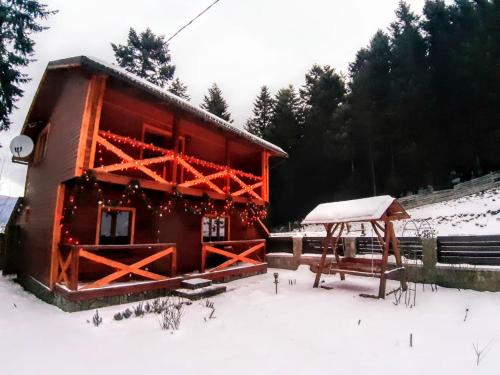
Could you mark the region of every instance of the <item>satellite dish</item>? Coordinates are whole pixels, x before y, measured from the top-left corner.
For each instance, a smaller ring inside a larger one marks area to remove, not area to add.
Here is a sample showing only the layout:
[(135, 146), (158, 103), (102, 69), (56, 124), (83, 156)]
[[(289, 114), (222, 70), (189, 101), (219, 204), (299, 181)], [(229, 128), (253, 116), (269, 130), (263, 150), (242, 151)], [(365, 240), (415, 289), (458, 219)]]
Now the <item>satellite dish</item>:
[(31, 138), (25, 135), (19, 135), (12, 139), (10, 146), (10, 150), (12, 154), (16, 157), (20, 158), (24, 158), (28, 156), (33, 152), (34, 144)]

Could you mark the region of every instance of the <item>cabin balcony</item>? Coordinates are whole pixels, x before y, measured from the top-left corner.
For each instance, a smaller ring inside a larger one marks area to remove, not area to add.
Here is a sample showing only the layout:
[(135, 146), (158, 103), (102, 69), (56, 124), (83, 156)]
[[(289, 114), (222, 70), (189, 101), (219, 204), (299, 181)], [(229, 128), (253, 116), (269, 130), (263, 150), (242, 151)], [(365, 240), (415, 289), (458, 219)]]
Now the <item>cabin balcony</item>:
[(61, 244), (58, 249), (55, 291), (70, 300), (77, 301), (147, 292), (164, 289), (178, 288), (183, 280), (199, 277), (222, 282), (266, 272), (268, 267), (265, 258), (265, 239), (254, 240), (202, 242), (201, 261), (201, 270), (179, 275), (177, 273), (177, 264), (178, 256), (176, 243), (133, 244), (121, 245), (93, 245)]
[(245, 203), (251, 201), (258, 204), (268, 203), (268, 178), (267, 155), (262, 160), (262, 175), (257, 175), (223, 165), (200, 159), (175, 150), (161, 147), (107, 131), (101, 130), (97, 133), (93, 159), (92, 170), (99, 181), (125, 185), (132, 179), (138, 180), (143, 188), (169, 192), (177, 191), (183, 194), (195, 196), (201, 196), (207, 193), (211, 198), (223, 200), (230, 196), (235, 202)]

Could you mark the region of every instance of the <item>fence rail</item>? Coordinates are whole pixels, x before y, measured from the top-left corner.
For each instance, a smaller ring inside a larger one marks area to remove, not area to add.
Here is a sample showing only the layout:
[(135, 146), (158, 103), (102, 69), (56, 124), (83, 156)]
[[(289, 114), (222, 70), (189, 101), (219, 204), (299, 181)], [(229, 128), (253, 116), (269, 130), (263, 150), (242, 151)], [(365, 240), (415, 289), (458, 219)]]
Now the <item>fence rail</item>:
[[(303, 241), (302, 245), (304, 254), (321, 254), (323, 247), (323, 243), (325, 239), (324, 237), (303, 237)], [(342, 237), (337, 244), (337, 252), (340, 256), (344, 256), (344, 238)], [(332, 251), (330, 244), (329, 246), (329, 251)]]
[(269, 237), (266, 242), (267, 242), (266, 247), (266, 252), (269, 253), (293, 253), (293, 241), (292, 237)]
[[(401, 238), (398, 238), (400, 251), (403, 256), (409, 259), (422, 259), (423, 255), (423, 251), (421, 239), (417, 237), (405, 237)], [(377, 254), (382, 255), (382, 248), (376, 237), (358, 237), (356, 240), (356, 248), (358, 254)], [(392, 253), (391, 248), (388, 253)]]
[[(445, 264), (495, 265), (500, 265), (500, 235), (490, 235), (488, 236), (439, 236), (436, 240), (436, 248), (437, 262)], [(423, 260), (423, 249), (422, 240), (417, 237), (398, 237), (400, 250), (403, 256), (409, 259), (416, 260), (414, 259)], [(363, 255), (382, 255), (382, 248), (376, 237), (356, 237), (356, 254)], [(276, 253), (280, 252), (293, 253), (293, 246), (292, 237), (271, 237), (267, 239), (268, 248), (267, 253)], [(302, 254), (321, 254), (324, 238), (320, 237), (302, 237)], [(344, 255), (344, 249), (345, 239), (342, 237), (338, 244), (337, 250), (340, 255)]]
[(437, 242), (437, 248), (438, 262), (442, 263), (455, 264), (488, 265), (500, 265), (500, 236), (494, 235), (492, 236), (454, 236), (438, 237)]

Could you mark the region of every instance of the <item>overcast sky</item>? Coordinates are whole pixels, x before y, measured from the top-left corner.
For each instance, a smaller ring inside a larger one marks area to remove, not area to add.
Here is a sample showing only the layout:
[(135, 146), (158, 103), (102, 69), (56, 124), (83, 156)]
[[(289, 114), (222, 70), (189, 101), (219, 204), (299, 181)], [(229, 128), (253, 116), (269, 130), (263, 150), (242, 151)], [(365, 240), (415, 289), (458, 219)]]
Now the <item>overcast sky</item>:
[[(392, 20), (399, 0), (311, 0), (307, 1), (281, 0), (221, 0), (216, 5), (171, 41), (170, 48), (173, 62), (176, 66), (176, 75), (187, 85), (193, 103), (198, 105), (211, 84), (216, 81), (221, 88), (237, 125), (241, 127), (251, 113), (252, 103), (261, 85), (266, 84), (274, 92), (288, 84), (302, 85), (305, 72), (315, 63), (328, 64), (344, 74), (358, 49), (368, 44), (370, 37), (379, 29), (386, 29)], [(25, 95), (17, 104), (19, 108), (12, 114), (13, 126), (11, 131), (0, 133), (2, 148), (0, 152), (0, 194), (23, 195), (26, 168), (10, 162), (8, 147), (11, 138), (18, 135), (37, 86), (47, 64), (51, 60), (80, 55), (91, 55), (110, 62), (114, 61), (110, 42), (125, 43), (129, 26), (141, 31), (149, 27), (156, 33), (168, 37), (212, 2), (212, 0), (152, 0), (146, 1), (112, 0), (44, 0), (51, 8), (59, 10), (58, 14), (49, 18), (46, 24), (50, 29), (36, 35), (36, 61), (27, 70), (33, 80), (24, 87)], [(413, 10), (420, 14), (425, 0), (409, 0)]]

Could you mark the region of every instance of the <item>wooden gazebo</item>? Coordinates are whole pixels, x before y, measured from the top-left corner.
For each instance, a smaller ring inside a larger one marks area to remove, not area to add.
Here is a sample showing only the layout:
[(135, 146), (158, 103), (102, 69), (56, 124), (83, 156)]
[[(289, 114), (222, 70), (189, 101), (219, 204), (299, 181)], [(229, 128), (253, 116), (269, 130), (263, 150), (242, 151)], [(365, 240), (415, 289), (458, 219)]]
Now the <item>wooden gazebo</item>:
[[(346, 201), (334, 202), (320, 204), (307, 215), (302, 224), (323, 224), (327, 233), (324, 240), (322, 253), (313, 287), (318, 287), (322, 273), (326, 272), (330, 274), (340, 273), (341, 280), (345, 280), (345, 274), (361, 276), (379, 277), (380, 281), (378, 298), (385, 298), (386, 280), (389, 275), (398, 275), (402, 289), (406, 290), (405, 272), (400, 253), (397, 239), (394, 230), (392, 221), (411, 218), (397, 200), (388, 195)], [(337, 251), (337, 245), (342, 235), (350, 223), (362, 223), (369, 222), (383, 250), (381, 259), (369, 259), (340, 257)], [(326, 257), (329, 247), (333, 250), (334, 259), (330, 264), (329, 270), (325, 270), (326, 262)], [(390, 248), (396, 260), (396, 267), (388, 267), (388, 258)]]

